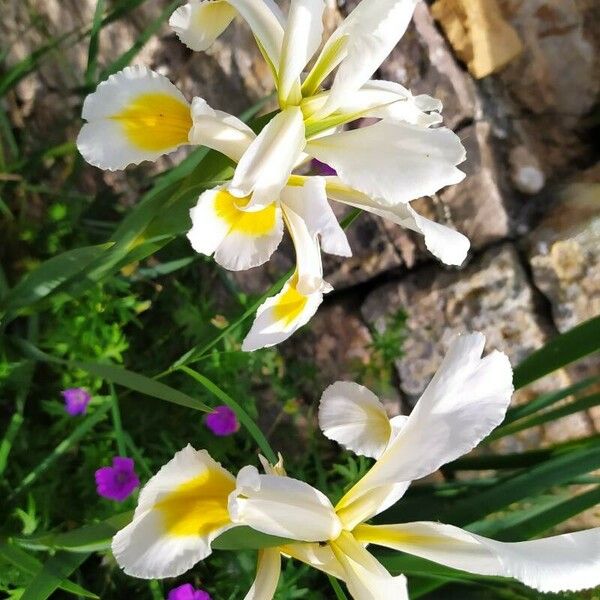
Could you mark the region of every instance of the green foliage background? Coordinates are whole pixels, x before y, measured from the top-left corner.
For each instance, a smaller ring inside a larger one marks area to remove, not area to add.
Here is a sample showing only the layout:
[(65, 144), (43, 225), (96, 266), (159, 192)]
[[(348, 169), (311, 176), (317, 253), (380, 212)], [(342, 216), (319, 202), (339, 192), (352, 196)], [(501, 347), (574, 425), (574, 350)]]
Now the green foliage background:
[[(23, 147), (0, 102), (0, 204), (4, 234), (0, 275), (1, 352), (0, 473), (0, 589), (8, 598), (28, 600), (69, 597), (115, 599), (128, 597), (160, 599), (178, 582), (146, 582), (123, 576), (107, 549), (111, 534), (125, 521), (136, 500), (119, 505), (97, 497), (92, 474), (118, 453), (133, 456), (143, 482), (188, 442), (205, 449), (234, 472), (260, 451), (270, 457), (289, 436), (303, 436), (310, 452), (285, 454), (288, 473), (315, 484), (334, 500), (368, 469), (369, 461), (346, 455), (324, 439), (314, 427), (314, 412), (321, 390), (313, 388), (317, 364), (287, 360), (275, 349), (245, 354), (239, 347), (257, 306), (281, 286), (285, 276), (259, 299), (246, 296), (209, 260), (191, 254), (185, 239), (188, 209), (202, 190), (230, 176), (232, 168), (223, 157), (200, 147), (178, 166), (150, 180), (140, 201), (124, 215), (117, 198), (106, 190), (93, 197), (81, 192), (78, 180), (81, 164), (72, 139), (35, 149)], [(444, 482), (413, 485), (402, 504), (381, 517), (383, 521), (419, 519), (441, 520), (505, 540), (520, 540), (546, 533), (600, 501), (600, 440), (597, 436), (541, 450), (501, 456), (486, 452), (461, 459), (444, 468)], [(103, 27), (129, 14), (145, 0), (125, 0), (109, 3), (99, 0), (91, 27), (49, 41), (17, 65), (0, 67), (0, 96), (5, 95), (56, 50), (83, 37), (89, 41), (88, 67), (81, 88), (81, 99), (101, 80), (130, 63), (178, 3), (171, 3), (122, 57), (101, 69), (98, 62), (99, 34)], [(512, 581), (468, 575), (407, 556), (382, 552), (381, 558), (391, 571), (409, 574), (412, 598), (535, 598), (540, 595)], [(180, 581), (191, 581), (209, 590), (215, 600), (240, 598), (250, 586), (256, 566), (251, 535), (233, 541), (234, 552), (217, 551)], [(494, 439), (600, 404), (596, 377), (550, 393), (510, 411), (505, 424), (492, 435)], [(595, 351), (600, 347), (600, 319), (595, 319), (560, 337), (516, 367), (515, 384), (520, 387)], [(374, 335), (373, 361), (368, 368), (357, 368), (356, 379), (383, 387), (403, 346), (405, 314), (397, 315), (384, 334)], [(343, 590), (299, 563), (287, 560), (276, 598), (345, 598)], [(217, 439), (203, 426), (203, 412), (224, 401), (236, 408), (244, 426), (238, 435)], [(80, 385), (90, 390), (94, 398), (86, 417), (73, 419), (65, 414), (59, 391)], [(34, 221), (21, 208), (33, 193), (41, 195), (47, 206), (47, 219)], [(49, 169), (67, 171), (60, 188), (45, 186)], [(266, 390), (276, 409), (265, 420), (258, 412)], [(267, 121), (255, 118), (260, 105), (241, 115), (257, 130)], [(593, 592), (566, 597), (600, 597)], [(470, 478), (456, 478), (458, 472), (469, 472)], [(344, 224), (351, 227), (355, 213)]]

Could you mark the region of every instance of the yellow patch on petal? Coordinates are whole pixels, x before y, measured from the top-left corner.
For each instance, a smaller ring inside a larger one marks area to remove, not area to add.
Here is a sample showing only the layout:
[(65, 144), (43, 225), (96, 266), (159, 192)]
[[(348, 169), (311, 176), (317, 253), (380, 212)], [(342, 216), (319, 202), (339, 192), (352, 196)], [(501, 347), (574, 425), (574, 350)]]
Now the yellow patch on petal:
[(235, 488), (235, 480), (230, 476), (214, 469), (208, 469), (199, 476), (181, 485), (156, 504), (154, 508), (161, 512), (167, 533), (173, 536), (205, 536), (218, 529), (230, 523), (228, 508), (228, 496)]
[(275, 316), (277, 322), (283, 321), (286, 327), (292, 324), (302, 313), (305, 308), (308, 301), (308, 297), (298, 292), (295, 286), (298, 277), (294, 277), (286, 291), (279, 298), (273, 308)]
[(143, 93), (134, 98), (126, 108), (110, 118), (120, 123), (126, 136), (131, 143), (138, 148), (147, 151), (154, 151), (167, 150), (188, 142), (188, 135), (192, 125), (192, 120), (190, 108), (186, 103), (168, 94), (159, 92)]
[(222, 190), (216, 193), (214, 203), (216, 215), (230, 226), (230, 232), (237, 232), (252, 237), (259, 237), (270, 233), (276, 228), (276, 207), (275, 203), (271, 204), (260, 210), (254, 211), (244, 211), (240, 209), (246, 206), (250, 199), (249, 197), (243, 198), (238, 198), (225, 191)]

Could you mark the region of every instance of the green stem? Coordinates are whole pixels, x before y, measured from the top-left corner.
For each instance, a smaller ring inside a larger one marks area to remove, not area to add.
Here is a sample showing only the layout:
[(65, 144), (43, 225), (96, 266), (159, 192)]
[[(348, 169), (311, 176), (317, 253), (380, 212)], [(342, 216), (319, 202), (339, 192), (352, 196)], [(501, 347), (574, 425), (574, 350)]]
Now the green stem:
[(214, 383), (203, 375), (184, 365), (178, 366), (178, 369), (184, 372), (204, 387), (235, 412), (241, 424), (246, 428), (268, 460), (274, 465), (277, 461), (277, 457), (266, 438), (254, 421), (238, 403)]
[(113, 385), (111, 382), (109, 385), (111, 393), (112, 413), (112, 418), (117, 446), (119, 455), (124, 457), (127, 456), (127, 451), (125, 438), (123, 430), (118, 398)]

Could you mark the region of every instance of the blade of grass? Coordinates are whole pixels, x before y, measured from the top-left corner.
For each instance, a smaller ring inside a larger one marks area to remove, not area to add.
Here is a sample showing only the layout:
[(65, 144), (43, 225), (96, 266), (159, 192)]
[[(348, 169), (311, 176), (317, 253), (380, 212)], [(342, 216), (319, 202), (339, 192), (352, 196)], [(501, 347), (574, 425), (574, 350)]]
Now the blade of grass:
[(127, 456), (126, 445), (121, 418), (118, 398), (114, 389), (114, 385), (110, 382), (109, 386), (111, 394), (112, 412), (112, 418), (115, 436), (116, 439), (118, 452), (120, 456)]
[(82, 438), (98, 424), (103, 420), (105, 416), (111, 408), (111, 403), (109, 402), (99, 407), (79, 425), (75, 428), (71, 434), (62, 441), (26, 476), (22, 480), (8, 497), (9, 502), (29, 487), (78, 441)]
[(105, 7), (105, 0), (97, 0), (91, 28), (88, 52), (87, 66), (84, 79), (87, 86), (92, 87), (96, 79), (96, 74), (98, 63), (99, 39), (102, 27), (102, 23)]
[(519, 389), (532, 382), (554, 371), (588, 355), (600, 349), (600, 316), (597, 316), (554, 338), (542, 348), (529, 356), (514, 369), (514, 383), (515, 389)]
[(339, 583), (336, 578), (330, 575), (327, 575), (330, 584), (334, 591), (337, 600), (347, 600), (347, 597)]
[[(35, 575), (43, 569), (43, 563), (20, 548), (11, 544), (0, 544), (0, 557), (17, 568), (22, 572), (31, 575)], [(68, 580), (63, 580), (58, 588), (75, 595), (87, 598), (98, 599), (97, 595)]]
[(487, 437), (487, 441), (493, 441), (516, 433), (529, 428), (541, 425), (548, 422), (554, 421), (566, 416), (592, 408), (600, 404), (600, 393), (575, 400), (563, 406), (534, 415), (530, 417), (508, 425), (500, 427)]
[(36, 574), (21, 596), (21, 600), (45, 600), (51, 596), (88, 557), (88, 554), (76, 554), (60, 552), (51, 557), (43, 566), (41, 570)]
[(600, 376), (596, 377), (590, 377), (561, 389), (542, 394), (528, 403), (510, 408), (507, 412), (506, 417), (503, 423), (503, 426), (530, 415), (538, 411), (548, 407), (571, 395), (573, 395), (596, 383), (600, 382)]
[(241, 423), (246, 428), (268, 460), (274, 465), (277, 461), (277, 457), (264, 435), (254, 421), (238, 403), (225, 392), (210, 380), (203, 375), (184, 365), (177, 368), (185, 373), (199, 383), (212, 394), (214, 395), (233, 410)]

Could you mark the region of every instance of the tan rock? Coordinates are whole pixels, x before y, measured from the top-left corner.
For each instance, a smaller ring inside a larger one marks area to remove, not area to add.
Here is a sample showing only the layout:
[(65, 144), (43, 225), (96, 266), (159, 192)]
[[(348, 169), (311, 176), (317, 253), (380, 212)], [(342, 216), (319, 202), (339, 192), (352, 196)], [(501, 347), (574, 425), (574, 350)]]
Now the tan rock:
[(505, 19), (496, 0), (437, 0), (431, 8), (434, 18), (439, 21), (456, 53), (466, 64), (471, 74), (476, 78), (482, 78), (500, 70), (522, 52), (523, 46), (516, 31)]

